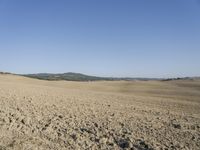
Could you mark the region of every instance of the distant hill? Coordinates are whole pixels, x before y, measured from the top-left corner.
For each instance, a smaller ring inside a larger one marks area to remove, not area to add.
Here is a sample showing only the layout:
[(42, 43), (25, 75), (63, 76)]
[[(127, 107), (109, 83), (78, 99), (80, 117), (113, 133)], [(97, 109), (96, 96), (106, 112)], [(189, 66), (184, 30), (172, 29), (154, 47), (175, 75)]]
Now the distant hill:
[(170, 78), (160, 80), (162, 81), (170, 81), (183, 80), (199, 80), (200, 78), (200, 77), (184, 77), (182, 78)]
[(45, 80), (60, 80), (75, 81), (90, 81), (105, 80), (112, 80), (112, 78), (105, 78), (93, 76), (83, 75), (85, 74), (76, 73), (68, 72), (70, 73), (56, 74), (46, 73), (32, 74), (22, 75), (24, 76), (38, 79)]
[(1, 72), (0, 70), (0, 74), (11, 74), (7, 72)]
[(115, 81), (124, 80), (128, 81), (135, 80), (157, 80), (159, 79), (141, 78), (119, 78), (107, 77), (103, 77), (91, 76), (79, 73), (67, 72), (69, 73), (57, 74), (46, 73), (32, 74), (27, 74), (22, 76), (28, 77), (44, 80), (56, 81), (58, 80), (75, 81), (99, 81), (103, 80), (108, 81)]
[(61, 80), (72, 81), (121, 81), (119, 80), (127, 81), (131, 81), (135, 80), (146, 81), (153, 80), (166, 81), (183, 80), (200, 80), (200, 77), (191, 77), (173, 78), (135, 78), (127, 77), (123, 78), (113, 77), (100, 77), (87, 75), (79, 73), (67, 72), (69, 73), (59, 73), (55, 74), (51, 73), (47, 73), (29, 74), (15, 74), (7, 72), (4, 72), (0, 71), (0, 74), (7, 74), (18, 75), (33, 78), (42, 80), (57, 81)]

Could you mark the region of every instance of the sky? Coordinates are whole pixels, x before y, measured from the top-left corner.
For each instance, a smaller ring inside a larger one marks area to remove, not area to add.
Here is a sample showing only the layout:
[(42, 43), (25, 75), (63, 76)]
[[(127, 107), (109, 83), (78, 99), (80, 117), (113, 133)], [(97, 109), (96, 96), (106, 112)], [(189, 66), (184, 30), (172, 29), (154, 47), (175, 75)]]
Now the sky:
[(173, 77), (200, 76), (200, 0), (165, 0), (167, 1), (158, 0), (63, 0), (0, 0), (0, 71), (3, 71), (22, 74), (29, 73), (42, 73), (46, 72), (51, 73), (77, 72), (91, 75), (119, 77)]

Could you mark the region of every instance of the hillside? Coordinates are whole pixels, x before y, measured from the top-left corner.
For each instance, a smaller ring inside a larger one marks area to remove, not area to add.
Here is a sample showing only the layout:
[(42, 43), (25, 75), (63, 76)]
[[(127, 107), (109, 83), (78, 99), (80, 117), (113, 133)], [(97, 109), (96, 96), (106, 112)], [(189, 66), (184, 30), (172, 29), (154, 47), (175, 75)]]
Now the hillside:
[(26, 74), (22, 76), (28, 77), (44, 80), (56, 81), (60, 80), (73, 81), (118, 81), (122, 80), (126, 81), (137, 80), (159, 80), (155, 78), (131, 78), (129, 77), (125, 78), (109, 77), (103, 77), (91, 76), (79, 73), (67, 72), (69, 73), (61, 73), (57, 74), (47, 73), (31, 74)]
[(0, 149), (16, 150), (27, 149), (45, 149), (47, 150), (56, 149), (114, 149), (118, 150), (127, 149), (146, 150), (161, 149), (199, 149), (200, 144), (199, 140), (200, 130), (200, 99), (200, 80), (194, 80), (158, 81), (115, 81), (83, 82), (61, 81), (54, 81), (38, 80), (10, 74), (0, 74)]
[(22, 75), (24, 76), (38, 79), (45, 80), (55, 80), (53, 81), (60, 80), (75, 81), (91, 81), (106, 80), (112, 80), (112, 78), (107, 78), (92, 76), (82, 74), (78, 73), (74, 73), (70, 72), (69, 73), (57, 74), (46, 73), (32, 74)]

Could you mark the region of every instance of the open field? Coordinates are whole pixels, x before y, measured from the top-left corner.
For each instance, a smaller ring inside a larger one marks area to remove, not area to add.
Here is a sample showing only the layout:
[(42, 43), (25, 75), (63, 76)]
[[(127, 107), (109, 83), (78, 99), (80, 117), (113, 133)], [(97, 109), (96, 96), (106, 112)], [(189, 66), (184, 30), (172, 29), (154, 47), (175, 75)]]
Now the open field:
[(58, 150), (71, 149), (131, 149), (141, 150), (156, 149), (181, 149), (196, 150), (200, 149), (200, 80), (157, 81), (109, 81), (87, 82), (53, 81), (45, 81), (10, 75), (0, 75), (0, 149), (30, 150), (35, 149), (47, 150), (50, 149)]

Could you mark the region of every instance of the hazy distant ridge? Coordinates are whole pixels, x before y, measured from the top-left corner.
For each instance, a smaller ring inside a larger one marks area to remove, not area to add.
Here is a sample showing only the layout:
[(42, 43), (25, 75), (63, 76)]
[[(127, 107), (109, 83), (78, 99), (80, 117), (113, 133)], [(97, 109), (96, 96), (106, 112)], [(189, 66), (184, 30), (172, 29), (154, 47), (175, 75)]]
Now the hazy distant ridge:
[[(61, 80), (76, 81), (88, 81), (103, 80), (108, 80), (108, 78), (103, 78), (94, 76), (90, 76), (78, 73), (74, 73), (70, 72), (69, 73), (55, 74), (47, 73), (31, 74), (24, 75), (24, 76), (34, 78), (45, 80)], [(110, 78), (109, 78), (110, 80), (112, 79)]]
[(47, 73), (31, 74), (22, 75), (24, 76), (38, 79), (45, 80), (52, 80), (52, 81), (56, 80), (60, 80), (75, 81), (97, 81), (104, 80), (108, 81), (125, 80), (129, 80), (127, 81), (134, 80), (159, 80), (155, 78), (128, 78), (130, 77), (124, 78), (108, 77), (103, 77), (91, 76), (79, 73), (67, 72), (69, 73), (55, 74)]
[[(28, 74), (15, 74), (13, 75), (18, 75), (28, 77), (42, 80), (57, 81), (61, 80), (72, 81), (107, 81), (117, 81), (121, 80), (126, 81), (138, 80), (142, 81), (155, 80), (167, 81), (176, 80), (199, 80), (200, 78), (200, 77), (186, 77), (178, 78), (180, 77), (174, 78), (153, 78), (131, 77), (104, 77), (92, 76), (79, 73), (67, 72), (69, 73), (56, 73), (58, 74), (50, 73), (46, 73)], [(4, 72), (0, 71), (0, 74), (12, 74), (14, 73)]]

